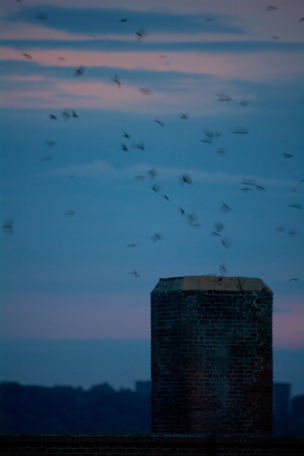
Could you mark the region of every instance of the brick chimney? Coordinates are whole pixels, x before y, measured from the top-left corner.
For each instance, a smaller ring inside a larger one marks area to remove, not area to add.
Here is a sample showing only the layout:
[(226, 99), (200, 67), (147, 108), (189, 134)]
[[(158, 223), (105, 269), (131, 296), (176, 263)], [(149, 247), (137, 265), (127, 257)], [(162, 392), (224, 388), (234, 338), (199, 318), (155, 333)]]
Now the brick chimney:
[(272, 352), (272, 292), (259, 278), (197, 276), (161, 279), (151, 293), (152, 379), (152, 433), (222, 433), (272, 434), (272, 373), (273, 369)]

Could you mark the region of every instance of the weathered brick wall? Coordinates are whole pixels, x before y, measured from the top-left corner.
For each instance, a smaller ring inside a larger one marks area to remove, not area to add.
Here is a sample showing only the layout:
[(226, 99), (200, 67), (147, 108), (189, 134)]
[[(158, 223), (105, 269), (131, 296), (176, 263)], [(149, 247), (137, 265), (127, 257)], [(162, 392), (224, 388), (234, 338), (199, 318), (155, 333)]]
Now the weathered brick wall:
[(87, 435), (0, 435), (0, 456), (14, 455), (53, 456), (61, 455), (72, 456), (79, 455), (102, 456), (111, 456), (172, 455), (228, 456), (249, 456), (253, 455), (270, 456), (299, 456), (304, 454), (304, 436), (235, 436), (231, 435), (219, 436), (193, 435), (166, 435), (140, 434), (127, 435), (121, 434)]
[(169, 279), (161, 279), (151, 294), (152, 405), (152, 433), (197, 433), (216, 434), (231, 433), (272, 434), (272, 292), (260, 279), (230, 278), (201, 276)]

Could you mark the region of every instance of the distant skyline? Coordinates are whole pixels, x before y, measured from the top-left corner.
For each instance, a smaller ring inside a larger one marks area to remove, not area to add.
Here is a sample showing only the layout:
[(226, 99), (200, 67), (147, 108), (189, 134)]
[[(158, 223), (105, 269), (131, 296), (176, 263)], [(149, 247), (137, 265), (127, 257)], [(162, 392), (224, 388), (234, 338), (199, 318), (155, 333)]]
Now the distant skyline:
[(2, 340), (36, 340), (150, 339), (150, 293), (161, 277), (216, 274), (261, 278), (274, 292), (273, 345), (276, 350), (304, 350), (304, 272), (303, 261), (304, 167), (303, 150), (304, 10), (302, 1), (275, 1), (276, 10), (267, 11), (267, 1), (141, 0), (73, 0), (25, 0), (21, 2), (0, 0), (0, 71), (1, 209), (1, 304), (0, 327)]

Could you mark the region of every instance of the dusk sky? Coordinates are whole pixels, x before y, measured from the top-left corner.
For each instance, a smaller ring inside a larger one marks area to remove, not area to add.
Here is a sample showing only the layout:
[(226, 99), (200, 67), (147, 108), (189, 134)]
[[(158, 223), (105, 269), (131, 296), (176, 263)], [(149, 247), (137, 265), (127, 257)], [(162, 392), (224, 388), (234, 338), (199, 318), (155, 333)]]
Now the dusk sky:
[[(64, 358), (58, 344), (63, 343), (81, 347), (100, 341), (116, 366), (128, 363), (129, 377), (135, 380), (149, 378), (150, 293), (160, 278), (212, 274), (261, 278), (274, 293), (273, 340), (276, 362), (285, 376), (275, 376), (275, 380), (293, 382), (298, 393), (304, 394), (303, 364), (301, 378), (297, 359), (304, 354), (304, 200), (304, 106), (304, 1), (143, 0), (0, 0), (0, 65), (1, 217), (1, 346), (3, 372), (0, 379), (42, 383), (41, 364), (33, 362), (31, 378), (24, 376), (24, 365), (37, 347), (54, 346), (52, 366), (58, 383), (70, 381), (60, 375)], [(104, 370), (85, 384), (110, 381), (124, 387), (124, 370), (111, 377)], [(135, 347), (146, 347), (145, 369), (141, 354), (134, 356)], [(77, 369), (76, 355), (72, 371)]]

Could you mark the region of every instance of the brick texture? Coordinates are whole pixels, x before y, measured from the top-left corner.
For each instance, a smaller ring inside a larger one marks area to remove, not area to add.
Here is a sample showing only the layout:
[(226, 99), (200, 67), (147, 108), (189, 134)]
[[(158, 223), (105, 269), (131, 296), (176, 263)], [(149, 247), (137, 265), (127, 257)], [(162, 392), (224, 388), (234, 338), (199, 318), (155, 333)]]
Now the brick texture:
[(166, 279), (161, 279), (151, 294), (152, 376), (152, 432), (156, 433), (263, 434), (272, 434), (272, 291), (259, 279), (212, 277), (201, 276)]
[(27, 455), (52, 456), (64, 454), (69, 456), (82, 455), (124, 456), (159, 455), (170, 455), (231, 456), (237, 456), (241, 455), (248, 456), (254, 455), (269, 456), (302, 456), (304, 452), (304, 436), (288, 436), (246, 435), (242, 436), (232, 435), (200, 435), (196, 434), (186, 435), (135, 434), (129, 435), (125, 434), (63, 435), (0, 435), (0, 456), (7, 456), (27, 454)]

